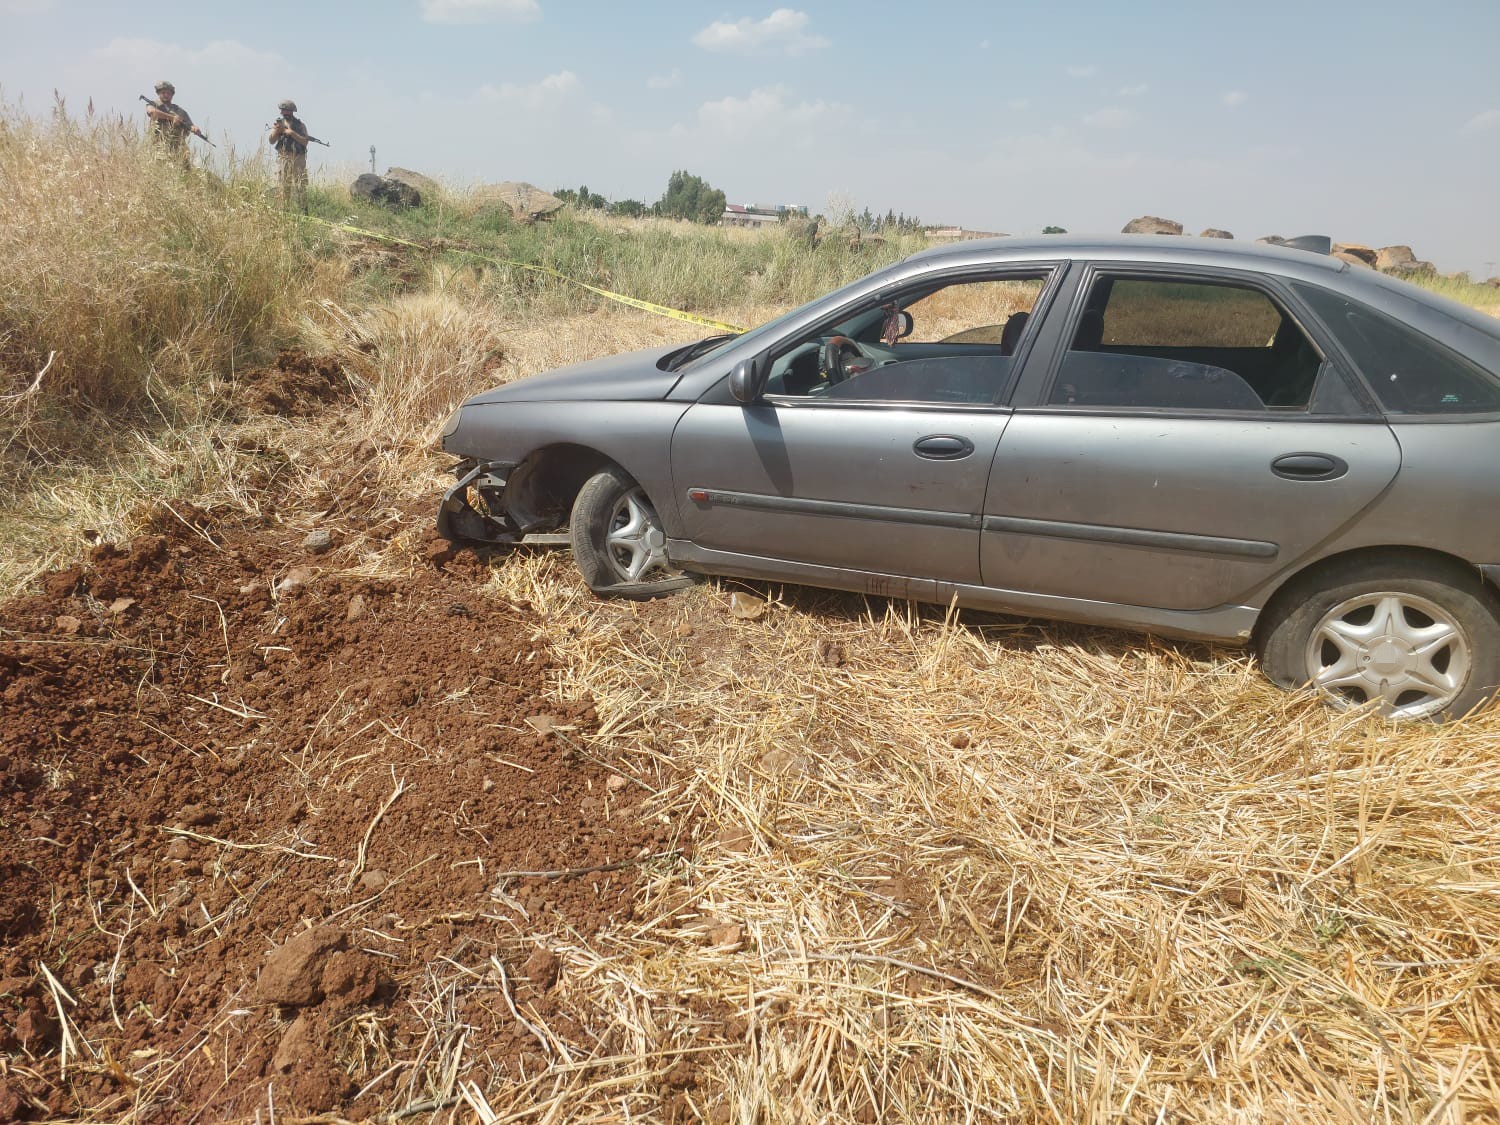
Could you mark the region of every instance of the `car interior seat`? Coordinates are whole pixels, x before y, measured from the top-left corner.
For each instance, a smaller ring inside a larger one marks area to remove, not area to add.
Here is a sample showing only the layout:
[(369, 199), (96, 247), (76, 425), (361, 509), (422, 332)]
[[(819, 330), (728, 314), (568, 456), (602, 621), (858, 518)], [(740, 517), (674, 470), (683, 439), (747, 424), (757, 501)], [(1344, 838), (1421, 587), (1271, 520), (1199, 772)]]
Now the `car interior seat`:
[(1104, 329), (1104, 319), (1102, 311), (1091, 308), (1086, 310), (1080, 315), (1079, 325), (1073, 341), (1072, 350), (1079, 351), (1091, 351), (1101, 348)]
[(1004, 324), (1000, 337), (1001, 354), (1005, 356), (1013, 355), (1029, 318), (1029, 311), (1020, 311), (1011, 315)]

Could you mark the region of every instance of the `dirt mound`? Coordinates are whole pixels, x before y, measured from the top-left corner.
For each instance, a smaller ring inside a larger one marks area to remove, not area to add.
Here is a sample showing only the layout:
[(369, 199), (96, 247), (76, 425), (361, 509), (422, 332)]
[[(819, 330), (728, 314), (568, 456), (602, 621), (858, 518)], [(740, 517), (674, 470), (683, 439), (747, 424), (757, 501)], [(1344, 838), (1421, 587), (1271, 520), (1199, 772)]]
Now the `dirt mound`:
[(282, 349), (271, 365), (240, 374), (236, 399), (246, 411), (290, 417), (312, 417), (333, 404), (351, 401), (353, 397), (348, 377), (339, 362), (331, 356), (310, 356), (300, 348)]
[(554, 1001), (559, 942), (586, 939), (628, 917), (640, 865), (675, 862), (677, 826), (641, 815), (646, 786), (580, 753), (576, 733), (593, 723), (592, 710), (541, 704), (550, 663), (526, 607), (481, 597), (473, 560), (396, 579), (340, 576), (288, 529), (221, 525), (211, 514), (177, 506), (128, 546), (99, 545), (84, 564), (49, 575), (42, 593), (0, 607), (0, 1120), (138, 1114), (141, 1120), (250, 1118), (271, 1096), (278, 1113), (336, 1111), (348, 1117), (429, 1098), (447, 1048), (432, 1039), (441, 1015), (466, 1027), (492, 1074), (531, 1072), (557, 1044), (539, 1039), (538, 1021), (565, 1042), (596, 1042)]

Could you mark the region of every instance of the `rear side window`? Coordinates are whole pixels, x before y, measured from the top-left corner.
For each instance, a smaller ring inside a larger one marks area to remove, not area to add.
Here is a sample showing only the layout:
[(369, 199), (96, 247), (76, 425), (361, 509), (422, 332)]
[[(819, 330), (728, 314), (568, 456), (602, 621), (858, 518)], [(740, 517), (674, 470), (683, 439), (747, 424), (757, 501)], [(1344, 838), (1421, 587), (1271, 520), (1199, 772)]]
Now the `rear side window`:
[(1323, 363), (1320, 353), (1294, 321), (1267, 294), (1256, 288), (1225, 282), (1166, 277), (1121, 277), (1102, 274), (1092, 282), (1048, 400), (1057, 406), (1248, 412), (1285, 411), (1308, 412)]
[(1119, 346), (1254, 348), (1268, 345), (1280, 325), (1281, 314), (1262, 292), (1229, 286), (1127, 279), (1113, 280), (1103, 310), (1101, 344)]
[(1298, 283), (1294, 287), (1331, 329), (1361, 370), (1384, 411), (1391, 414), (1462, 414), (1500, 412), (1500, 383), (1463, 357), (1387, 315), (1321, 288)]

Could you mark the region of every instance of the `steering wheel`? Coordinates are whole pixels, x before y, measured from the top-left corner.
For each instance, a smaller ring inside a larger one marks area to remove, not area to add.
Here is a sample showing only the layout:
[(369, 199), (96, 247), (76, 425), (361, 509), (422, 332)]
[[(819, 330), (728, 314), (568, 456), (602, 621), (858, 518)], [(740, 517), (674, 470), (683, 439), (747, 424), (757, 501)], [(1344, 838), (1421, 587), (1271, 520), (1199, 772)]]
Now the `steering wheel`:
[(834, 335), (825, 342), (821, 350), (821, 366), (830, 384), (839, 383), (853, 375), (860, 374), (870, 369), (874, 364), (872, 357), (867, 354), (855, 340), (845, 336)]

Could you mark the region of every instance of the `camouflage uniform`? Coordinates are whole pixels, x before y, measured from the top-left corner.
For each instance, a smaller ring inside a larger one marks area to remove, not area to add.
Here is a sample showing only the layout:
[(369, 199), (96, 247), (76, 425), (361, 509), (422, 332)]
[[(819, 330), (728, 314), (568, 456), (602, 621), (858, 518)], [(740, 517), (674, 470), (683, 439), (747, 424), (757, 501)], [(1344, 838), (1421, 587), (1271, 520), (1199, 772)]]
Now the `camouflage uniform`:
[[(153, 140), (160, 145), (162, 150), (181, 162), (185, 167), (190, 165), (190, 154), (186, 139), (193, 131), (193, 122), (187, 112), (172, 100), (175, 95), (175, 89), (170, 83), (162, 82), (156, 86), (158, 101), (157, 105), (148, 109), (149, 133)], [(165, 121), (156, 116), (157, 113), (170, 114), (179, 119), (175, 122)]]
[(307, 211), (306, 194), (308, 179), (306, 156), (308, 146), (291, 134), (307, 137), (309, 132), (305, 124), (295, 114), (297, 105), (290, 101), (284, 101), (279, 105), (282, 115), (273, 126), (270, 139), (279, 156), (279, 186), (283, 204), (294, 204), (303, 212)]

